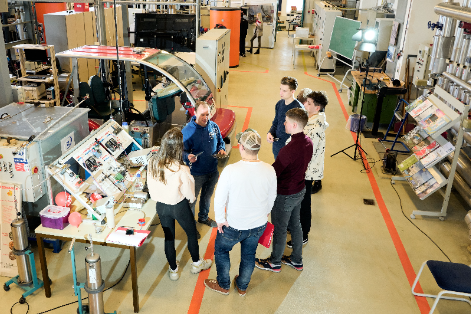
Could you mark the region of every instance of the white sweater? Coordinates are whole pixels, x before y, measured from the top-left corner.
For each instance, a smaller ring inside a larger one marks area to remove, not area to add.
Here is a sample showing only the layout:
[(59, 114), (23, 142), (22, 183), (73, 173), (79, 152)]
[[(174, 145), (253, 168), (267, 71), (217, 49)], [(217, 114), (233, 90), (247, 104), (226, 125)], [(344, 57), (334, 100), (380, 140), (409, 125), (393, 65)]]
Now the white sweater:
[(268, 215), (272, 209), (276, 197), (277, 183), (276, 172), (272, 166), (262, 161), (256, 162), (242, 161), (229, 165), (222, 171), (219, 179), (214, 200), (215, 219), (217, 223), (223, 223), (227, 221), (230, 227), (240, 230), (247, 230), (262, 226), (268, 221)]
[(147, 182), (150, 195), (154, 201), (170, 205), (174, 205), (180, 202), (186, 197), (191, 202), (195, 202), (195, 182), (193, 176), (191, 175), (189, 167), (185, 165), (181, 165), (174, 163), (169, 166), (169, 169), (165, 168), (164, 173), (166, 181), (166, 184), (158, 180), (158, 178), (154, 178), (149, 170), (147, 172)]
[[(310, 117), (306, 126), (304, 127), (303, 132), (306, 135), (312, 140), (313, 146), (313, 155), (306, 171), (305, 176), (305, 180), (319, 180), (323, 179), (324, 166), (325, 150), (326, 141), (325, 138), (325, 131), (329, 125), (326, 121), (325, 113), (321, 112), (317, 114)], [(292, 140), (289, 138), (286, 143), (287, 144)]]

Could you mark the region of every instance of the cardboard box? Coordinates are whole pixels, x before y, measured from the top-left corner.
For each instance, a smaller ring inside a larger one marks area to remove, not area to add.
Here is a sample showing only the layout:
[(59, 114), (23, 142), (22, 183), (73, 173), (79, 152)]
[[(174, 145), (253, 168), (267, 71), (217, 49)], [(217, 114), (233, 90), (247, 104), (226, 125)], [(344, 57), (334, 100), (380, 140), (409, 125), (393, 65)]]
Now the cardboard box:
[(45, 85), (46, 84), (42, 83), (37, 86), (24, 86), (23, 88), (25, 92), (25, 98), (28, 99), (33, 99), (37, 100), (41, 98), (44, 95), (45, 91)]

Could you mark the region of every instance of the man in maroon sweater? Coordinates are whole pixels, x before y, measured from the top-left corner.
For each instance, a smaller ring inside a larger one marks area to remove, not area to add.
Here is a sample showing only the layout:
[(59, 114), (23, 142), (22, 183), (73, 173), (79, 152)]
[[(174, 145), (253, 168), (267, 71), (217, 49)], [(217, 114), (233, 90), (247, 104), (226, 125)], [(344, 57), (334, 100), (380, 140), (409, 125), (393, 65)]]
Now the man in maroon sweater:
[[(271, 213), (271, 220), (274, 225), (273, 244), (272, 252), (270, 257), (266, 259), (256, 259), (255, 264), (257, 268), (276, 272), (281, 272), (281, 263), (288, 265), (299, 271), (303, 270), (302, 257), (302, 244), (303, 239), (302, 230), (300, 222), (300, 206), (305, 193), (305, 185), (304, 181), (305, 173), (313, 153), (313, 145), (311, 139), (303, 133), (303, 129), (308, 121), (308, 116), (305, 110), (298, 108), (287, 110), (285, 121), (285, 129), (288, 134), (291, 134), (291, 141), (281, 149), (273, 165), (277, 175), (277, 195), (273, 209)], [(288, 227), (290, 231), (293, 251), (291, 256), (283, 256), (286, 243), (287, 231)]]

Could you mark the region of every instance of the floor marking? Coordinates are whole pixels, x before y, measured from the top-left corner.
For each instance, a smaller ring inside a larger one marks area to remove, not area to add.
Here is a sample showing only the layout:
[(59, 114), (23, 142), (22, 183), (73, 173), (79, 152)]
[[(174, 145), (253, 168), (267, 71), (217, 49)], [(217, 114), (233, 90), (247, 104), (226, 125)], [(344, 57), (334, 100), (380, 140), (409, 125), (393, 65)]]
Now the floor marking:
[[(384, 221), (394, 245), (399, 258), (407, 278), (411, 287), (415, 279), (416, 274), (400, 237), (390, 215), (379, 188), (374, 175), (372, 171), (368, 171), (367, 174), (374, 194)], [(305, 70), (305, 74), (311, 77), (322, 80), (331, 84), (335, 92), (341, 108), (344, 114), (345, 120), (348, 120), (348, 114), (338, 91), (335, 83), (309, 74)], [(421, 313), (425, 314), (430, 312), (430, 307), (427, 301), (426, 297), (422, 297), (414, 296)], [(364, 153), (360, 150), (363, 160), (366, 169), (371, 169)], [(416, 291), (420, 293), (424, 293), (419, 282), (416, 287)], [(356, 133), (351, 132), (352, 138), (356, 143)]]
[[(198, 314), (200, 310), (201, 305), (205, 290), (204, 282), (209, 276), (210, 270), (202, 271), (198, 276), (191, 302), (189, 307), (188, 314)], [(211, 236), (203, 259), (213, 259), (214, 253), (214, 244), (217, 232), (217, 228), (212, 228)], [(213, 263), (214, 266), (214, 260)]]
[(237, 70), (231, 69), (228, 71), (232, 72), (236, 72), (251, 73), (260, 73), (265, 74), (269, 73), (269, 69), (267, 69), (263, 72), (259, 71), (253, 71), (241, 70)]
[[(248, 110), (247, 111), (243, 126), (242, 127), (242, 132), (246, 130), (248, 127), (250, 120), (253, 108), (253, 107), (238, 106), (234, 106), (228, 105), (228, 107), (240, 108), (244, 108)], [(239, 146), (239, 144), (236, 145), (231, 148), (238, 148)]]

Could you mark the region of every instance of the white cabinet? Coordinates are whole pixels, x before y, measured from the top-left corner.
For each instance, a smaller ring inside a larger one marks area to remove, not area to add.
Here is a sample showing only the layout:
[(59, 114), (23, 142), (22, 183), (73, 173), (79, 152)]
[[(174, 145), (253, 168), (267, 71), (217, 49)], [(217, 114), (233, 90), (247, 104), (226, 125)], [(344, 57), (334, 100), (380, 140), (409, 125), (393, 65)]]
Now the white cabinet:
[(230, 29), (212, 29), (196, 39), (196, 64), (198, 72), (203, 75), (203, 78), (210, 78), (206, 80), (212, 91), (217, 105), (224, 108), (227, 104), (228, 87), (229, 63), (230, 41)]
[(315, 50), (317, 67), (320, 68), (319, 71), (325, 71), (330, 72), (334, 70), (334, 62), (324, 62), (321, 67), (322, 60), (326, 55), (327, 50), (328, 52), (332, 32), (336, 16), (341, 16), (341, 11), (332, 9), (324, 4), (324, 2), (315, 2), (315, 12), (313, 15), (313, 21), (312, 28), (311, 32), (315, 34), (315, 45), (321, 45), (320, 49)]

